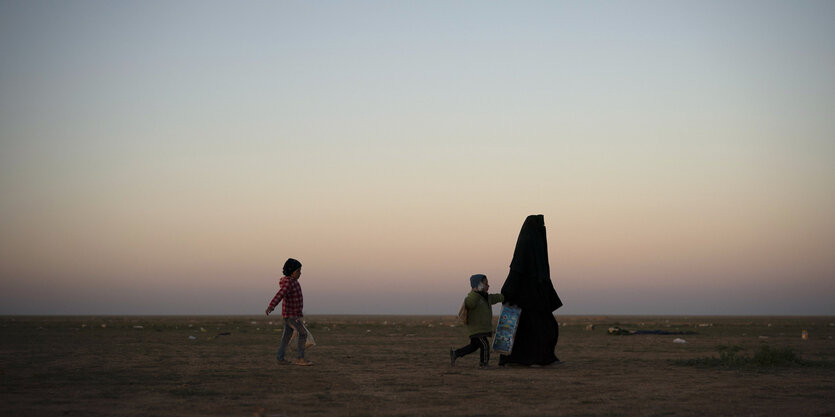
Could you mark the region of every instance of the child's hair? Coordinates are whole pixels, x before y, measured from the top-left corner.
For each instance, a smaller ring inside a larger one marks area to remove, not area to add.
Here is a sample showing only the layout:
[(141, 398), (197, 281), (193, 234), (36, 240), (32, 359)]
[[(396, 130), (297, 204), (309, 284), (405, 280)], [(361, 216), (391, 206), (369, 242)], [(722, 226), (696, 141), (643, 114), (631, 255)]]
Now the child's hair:
[(289, 276), (297, 270), (303, 266), (297, 259), (289, 258), (285, 263), (283, 269), (283, 273), (285, 276)]
[(485, 275), (481, 274), (475, 274), (470, 277), (470, 280), (471, 288), (477, 288), (478, 290), (482, 290), (483, 288), (483, 281), (487, 278)]

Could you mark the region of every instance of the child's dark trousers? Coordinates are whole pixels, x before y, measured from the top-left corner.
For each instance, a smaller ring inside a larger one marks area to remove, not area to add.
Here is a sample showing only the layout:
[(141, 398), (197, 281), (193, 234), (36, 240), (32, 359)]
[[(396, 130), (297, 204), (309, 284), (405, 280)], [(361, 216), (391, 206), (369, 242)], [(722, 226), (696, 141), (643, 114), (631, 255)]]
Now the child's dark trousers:
[(486, 366), (489, 361), (490, 350), (489, 339), (492, 333), (481, 333), (470, 336), (470, 343), (463, 347), (454, 351), (454, 354), (456, 358), (465, 356), (478, 350), (480, 350), (480, 359), (479, 366)]

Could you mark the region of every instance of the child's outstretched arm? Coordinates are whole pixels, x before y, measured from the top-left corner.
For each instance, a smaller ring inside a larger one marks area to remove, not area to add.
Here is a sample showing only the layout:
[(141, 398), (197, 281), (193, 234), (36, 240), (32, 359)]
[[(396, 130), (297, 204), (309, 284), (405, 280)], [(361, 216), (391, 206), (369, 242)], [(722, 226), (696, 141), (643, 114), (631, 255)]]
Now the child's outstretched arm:
[(500, 293), (496, 293), (498, 294), (489, 294), (488, 296), (488, 300), (490, 305), (496, 304), (504, 301), (504, 295)]

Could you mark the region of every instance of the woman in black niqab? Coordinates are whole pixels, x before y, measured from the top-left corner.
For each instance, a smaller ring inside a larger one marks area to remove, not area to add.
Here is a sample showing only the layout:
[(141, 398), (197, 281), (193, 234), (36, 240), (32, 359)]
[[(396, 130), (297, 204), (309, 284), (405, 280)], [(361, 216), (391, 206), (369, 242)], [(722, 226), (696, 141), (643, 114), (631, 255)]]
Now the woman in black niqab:
[(519, 235), (510, 268), (509, 274), (501, 290), (506, 303), (522, 307), (511, 355), (500, 355), (499, 364), (504, 365), (511, 363), (530, 365), (548, 365), (558, 360), (554, 352), (558, 338), (559, 328), (552, 312), (563, 305), (551, 282), (544, 217), (540, 215), (531, 215), (526, 218)]

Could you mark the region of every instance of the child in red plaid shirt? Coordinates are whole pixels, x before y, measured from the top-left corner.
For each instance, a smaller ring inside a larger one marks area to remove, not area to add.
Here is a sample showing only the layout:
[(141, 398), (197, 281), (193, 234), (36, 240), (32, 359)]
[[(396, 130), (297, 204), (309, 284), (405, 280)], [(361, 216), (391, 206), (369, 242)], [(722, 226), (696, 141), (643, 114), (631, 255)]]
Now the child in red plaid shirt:
[(277, 354), (278, 364), (290, 364), (284, 358), (286, 348), (294, 332), (298, 332), (298, 347), (296, 364), (300, 366), (309, 366), (313, 364), (304, 358), (304, 351), (307, 335), (305, 328), (302, 323), (303, 297), (301, 288), (298, 282), (301, 275), (302, 263), (292, 258), (288, 258), (283, 268), (284, 277), (280, 279), (280, 288), (265, 311), (268, 316), (283, 299), (282, 316), (284, 320), (284, 330)]

